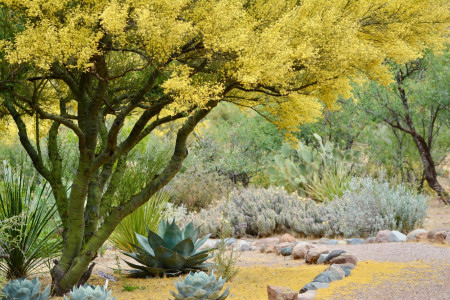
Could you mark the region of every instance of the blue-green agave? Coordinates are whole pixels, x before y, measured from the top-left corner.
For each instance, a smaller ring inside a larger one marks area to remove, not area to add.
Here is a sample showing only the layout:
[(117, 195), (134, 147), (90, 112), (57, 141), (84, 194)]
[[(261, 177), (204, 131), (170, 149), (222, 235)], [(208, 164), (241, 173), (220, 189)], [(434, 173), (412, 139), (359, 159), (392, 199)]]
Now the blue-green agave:
[(176, 224), (174, 219), (172, 223), (162, 220), (159, 226), (158, 233), (148, 230), (148, 238), (136, 233), (137, 240), (140, 245), (133, 245), (135, 250), (131, 253), (121, 252), (134, 259), (142, 265), (139, 265), (125, 261), (130, 267), (135, 268), (131, 272), (137, 276), (159, 276), (163, 274), (170, 275), (177, 275), (181, 273), (186, 273), (190, 271), (207, 270), (211, 265), (204, 262), (211, 257), (209, 253), (214, 249), (198, 250), (206, 241), (210, 235), (207, 235), (199, 239), (200, 227), (195, 228), (193, 222), (190, 223), (181, 230)]
[(171, 291), (171, 293), (175, 298), (175, 300), (222, 300), (227, 298), (229, 294), (229, 288), (227, 287), (225, 291), (220, 295), (220, 293), (226, 280), (221, 277), (217, 280), (217, 279), (213, 272), (209, 275), (204, 272), (200, 272), (194, 273), (190, 272), (184, 279), (184, 282), (180, 276), (180, 280), (175, 283), (178, 293)]
[(47, 286), (42, 293), (40, 292), (41, 284), (36, 278), (31, 281), (26, 279), (22, 279), (10, 280), (8, 284), (3, 288), (1, 292), (2, 296), (1, 300), (47, 300), (51, 298), (49, 296), (50, 292), (50, 288), (47, 284)]
[(112, 298), (112, 291), (107, 291), (108, 280), (104, 286), (96, 286), (85, 284), (83, 286), (77, 287), (74, 286), (72, 290), (69, 293), (69, 299), (65, 295), (63, 300), (115, 300), (117, 297)]

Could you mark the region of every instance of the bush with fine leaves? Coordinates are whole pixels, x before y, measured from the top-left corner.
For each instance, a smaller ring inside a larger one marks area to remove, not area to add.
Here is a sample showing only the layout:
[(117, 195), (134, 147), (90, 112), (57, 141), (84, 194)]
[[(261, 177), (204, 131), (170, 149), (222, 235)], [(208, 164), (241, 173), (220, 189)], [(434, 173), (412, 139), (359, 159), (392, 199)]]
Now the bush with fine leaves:
[(423, 195), (414, 193), (402, 185), (393, 186), (384, 180), (384, 178), (376, 179), (367, 177), (352, 179), (342, 197), (338, 197), (326, 203), (317, 203), (311, 200), (302, 198), (294, 193), (289, 193), (280, 188), (257, 189), (253, 188), (234, 190), (229, 197), (217, 206), (203, 211), (193, 217), (197, 224), (203, 224), (203, 230), (217, 236), (222, 220), (228, 221), (232, 226), (234, 236), (250, 235), (255, 236), (265, 236), (286, 231), (290, 231), (306, 236), (313, 236), (317, 237), (332, 236), (362, 237), (374, 234), (378, 231), (384, 229), (398, 230), (406, 232), (421, 224), (426, 216), (426, 199)]

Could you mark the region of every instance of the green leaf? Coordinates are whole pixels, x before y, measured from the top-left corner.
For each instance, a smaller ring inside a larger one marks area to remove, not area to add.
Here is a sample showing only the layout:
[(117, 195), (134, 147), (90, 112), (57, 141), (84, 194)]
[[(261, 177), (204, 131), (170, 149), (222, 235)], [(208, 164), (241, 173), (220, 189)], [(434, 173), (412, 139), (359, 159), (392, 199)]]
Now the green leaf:
[(189, 238), (187, 238), (185, 239), (174, 246), (173, 251), (181, 255), (185, 258), (186, 258), (193, 253), (194, 249), (194, 245), (191, 239)]
[(163, 238), (166, 243), (171, 250), (177, 243), (179, 243), (182, 239), (182, 233), (180, 229), (177, 225), (174, 220), (166, 229), (165, 234), (164, 232)]
[(170, 248), (168, 244), (157, 234), (150, 230), (148, 230), (148, 241), (151, 248), (155, 250), (156, 249), (161, 246), (168, 248)]

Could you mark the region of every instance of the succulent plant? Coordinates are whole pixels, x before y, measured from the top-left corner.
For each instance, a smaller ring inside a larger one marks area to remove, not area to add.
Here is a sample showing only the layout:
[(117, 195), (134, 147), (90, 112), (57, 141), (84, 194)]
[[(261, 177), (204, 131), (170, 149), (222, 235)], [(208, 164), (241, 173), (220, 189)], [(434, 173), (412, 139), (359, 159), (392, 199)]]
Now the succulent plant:
[(26, 279), (22, 279), (10, 280), (8, 284), (2, 289), (1, 294), (3, 295), (2, 300), (49, 300), (50, 288), (48, 285), (41, 294), (40, 292), (41, 284), (36, 278), (31, 281)]
[(170, 292), (175, 298), (175, 300), (218, 300), (222, 300), (227, 298), (229, 294), (229, 288), (227, 287), (225, 291), (220, 295), (220, 293), (226, 280), (221, 277), (217, 280), (217, 279), (213, 272), (209, 275), (204, 272), (200, 272), (194, 273), (190, 272), (184, 279), (184, 283), (180, 276), (180, 280), (175, 283), (175, 287), (177, 288), (178, 294), (173, 291)]
[(107, 291), (108, 280), (104, 286), (96, 286), (85, 284), (79, 287), (75, 287), (71, 290), (69, 294), (69, 299), (65, 295), (63, 300), (115, 300), (117, 297), (111, 298), (112, 291)]
[(148, 230), (148, 238), (136, 233), (136, 235), (139, 245), (134, 245), (134, 251), (130, 253), (121, 252), (134, 259), (142, 265), (138, 265), (125, 261), (129, 266), (133, 268), (132, 273), (138, 276), (159, 276), (163, 274), (172, 275), (177, 275), (185, 272), (203, 270), (207, 270), (209, 266), (205, 261), (211, 257), (209, 254), (213, 249), (208, 249), (200, 251), (198, 250), (206, 241), (210, 235), (206, 235), (198, 240), (200, 229), (199, 227), (195, 228), (192, 221), (181, 230), (176, 224), (174, 219), (172, 223), (162, 220), (159, 226), (158, 233)]

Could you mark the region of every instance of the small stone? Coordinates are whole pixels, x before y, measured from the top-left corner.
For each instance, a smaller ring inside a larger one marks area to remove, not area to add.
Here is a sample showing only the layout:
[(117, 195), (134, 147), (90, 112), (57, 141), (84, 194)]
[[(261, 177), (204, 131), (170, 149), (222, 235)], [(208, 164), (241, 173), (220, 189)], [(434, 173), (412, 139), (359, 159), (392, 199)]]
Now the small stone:
[(355, 245), (364, 244), (364, 240), (358, 238), (354, 238), (352, 239), (347, 239), (346, 242), (348, 245)]
[(345, 277), (346, 275), (346, 274), (341, 266), (336, 264), (334, 264), (332, 265), (326, 269), (326, 271), (330, 271), (337, 272), (339, 274), (340, 278), (339, 280)]
[(444, 231), (448, 233), (449, 231), (450, 233), (450, 228), (436, 228), (438, 229), (433, 229), (429, 231), (428, 232), (427, 236), (429, 240), (434, 240), (436, 237), (435, 236), (437, 232), (439, 232)]
[(423, 235), (424, 233), (426, 236), (427, 231), (424, 229), (418, 229), (411, 231), (407, 236), (407, 241), (418, 241), (417, 236), (419, 234)]
[(370, 237), (365, 241), (370, 244), (372, 243), (376, 243), (376, 237)]
[(260, 239), (255, 241), (253, 244), (253, 246), (259, 247), (263, 247), (269, 245), (275, 245), (279, 243), (279, 238), (263, 238), (265, 239)]
[(435, 234), (435, 240), (441, 243), (445, 243), (443, 242), (445, 241), (447, 236), (447, 232), (443, 231), (440, 231)]
[(309, 290), (304, 293), (300, 294), (298, 294), (298, 300), (311, 300), (315, 299), (316, 296), (318, 292), (316, 291), (318, 290)]
[(293, 247), (287, 247), (282, 249), (281, 248), (280, 254), (283, 256), (288, 256), (292, 255)]
[(344, 250), (333, 250), (327, 257), (324, 262), (324, 263), (328, 263), (329, 261), (335, 257), (336, 257), (342, 254), (342, 253), (346, 253), (346, 251)]
[(262, 251), (261, 249), (262, 253), (270, 254), (268, 253), (275, 253), (275, 246), (273, 245), (265, 245), (264, 247), (263, 245)]
[(328, 244), (329, 240), (330, 239), (324, 238), (322, 238), (316, 242), (319, 244), (325, 244), (323, 245)]
[(278, 255), (280, 255), (283, 248), (294, 247), (294, 244), (293, 243), (285, 242), (274, 246), (275, 252)]
[(354, 265), (357, 265), (358, 260), (356, 256), (351, 254), (346, 253), (342, 253), (342, 254), (334, 258), (329, 261), (330, 264), (343, 264), (350, 263)]
[(313, 248), (314, 245), (311, 244), (306, 242), (299, 242), (294, 246), (292, 254), (294, 259), (301, 259), (305, 258), (306, 255), (308, 250), (312, 248)]
[(309, 250), (308, 251), (305, 258), (305, 262), (309, 264), (315, 264), (319, 258), (321, 254), (327, 254), (331, 252), (327, 249), (319, 247), (316, 248), (313, 248)]
[(324, 262), (328, 256), (328, 254), (321, 254), (319, 257), (318, 261), (317, 259), (317, 264), (321, 264), (324, 263)]
[(286, 287), (270, 286), (271, 285), (267, 286), (268, 299), (271, 300), (298, 300), (298, 293), (295, 291), (289, 288)]
[(405, 242), (406, 240), (406, 235), (398, 231), (394, 230), (395, 231), (391, 231), (388, 237), (388, 241), (391, 242)]
[(390, 233), (390, 230), (383, 230), (378, 232), (376, 238), (376, 242), (379, 243), (389, 242), (388, 238)]
[(296, 241), (295, 237), (292, 236), (292, 235), (285, 233), (287, 234), (282, 235), (279, 240), (279, 243), (283, 243), (287, 242), (291, 243), (295, 243)]
[(300, 291), (299, 293), (302, 294), (310, 290), (315, 290), (323, 288), (325, 288), (329, 287), (329, 283), (309, 282), (311, 283), (306, 284)]

